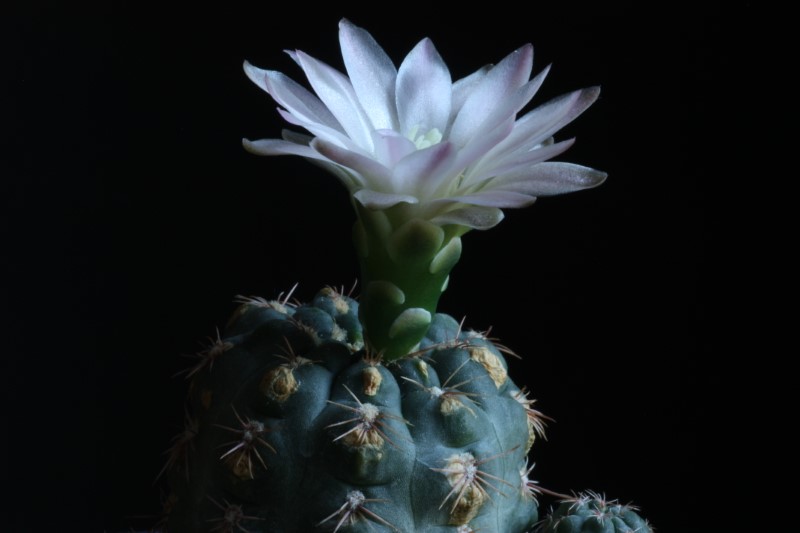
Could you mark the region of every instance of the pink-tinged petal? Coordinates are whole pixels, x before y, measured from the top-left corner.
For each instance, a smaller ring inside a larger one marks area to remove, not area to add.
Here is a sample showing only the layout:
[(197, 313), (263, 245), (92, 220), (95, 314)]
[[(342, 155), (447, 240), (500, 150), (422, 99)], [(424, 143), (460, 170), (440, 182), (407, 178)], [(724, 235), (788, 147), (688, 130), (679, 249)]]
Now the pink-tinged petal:
[(296, 116), (307, 122), (315, 122), (337, 130), (342, 131), (341, 126), (325, 105), (315, 95), (280, 72), (262, 70), (245, 61), (244, 66), (245, 72), (250, 79), (270, 95), (282, 106)]
[[(550, 65), (549, 65), (517, 91), (514, 96), (510, 98), (505, 109), (499, 109), (494, 116), (505, 118), (512, 114), (515, 116), (535, 95), (538, 91), (550, 70)], [(519, 127), (521, 119), (514, 124), (512, 132), (505, 138), (485, 154), (484, 162), (488, 162), (514, 150), (522, 144), (526, 142), (525, 132)], [(487, 119), (482, 128), (490, 127), (491, 119)], [(485, 163), (478, 163), (482, 166)]]
[(500, 63), (493, 67), (472, 91), (456, 117), (448, 138), (457, 145), (463, 146), (478, 134), (482, 134), (481, 126), (487, 118), (493, 114), (499, 107), (503, 106), (507, 98), (512, 95), (529, 79), (532, 67), (533, 50), (531, 45), (527, 45), (507, 55)]
[(332, 143), (316, 138), (311, 143), (311, 147), (326, 158), (336, 163), (352, 170), (360, 174), (366, 182), (370, 184), (370, 188), (376, 189), (380, 189), (390, 185), (391, 173), (389, 169), (373, 159), (360, 154), (340, 147)]
[(529, 168), (517, 169), (515, 172), (496, 177), (490, 184), (494, 188), (536, 196), (543, 196), (567, 193), (598, 186), (604, 182), (607, 176), (605, 172), (574, 164), (561, 162), (543, 162)]
[[(524, 84), (511, 95), (506, 100), (496, 107), (492, 113), (488, 115), (480, 127), (481, 132), (491, 131), (500, 126), (504, 126), (511, 121), (513, 125), (509, 135), (505, 137), (488, 151), (484, 153), (483, 160), (489, 161), (493, 159), (498, 146), (503, 146), (506, 142), (509, 136), (513, 133), (515, 126), (513, 123), (517, 113), (530, 101), (541, 86), (549, 70), (549, 66), (541, 72), (533, 79)], [(483, 143), (479, 136), (472, 140), (478, 139), (478, 142)]]
[(486, 75), (494, 65), (487, 65), (465, 77), (460, 79), (453, 83), (452, 89), (451, 108), (451, 122), (457, 114), (472, 91)]
[(503, 140), (512, 131), (514, 124), (513, 116), (492, 130), (474, 138), (464, 147), (459, 151), (454, 166), (455, 171), (465, 169), (480, 159), (497, 144)]
[(385, 209), (401, 203), (415, 204), (419, 202), (415, 196), (391, 193), (384, 193), (364, 188), (358, 191), (353, 195), (361, 204), (370, 209)]
[(472, 205), (456, 209), (434, 217), (430, 221), (435, 224), (443, 225), (448, 224), (456, 224), (480, 230), (488, 229), (498, 224), (505, 217), (500, 209), (492, 207), (476, 206)]
[(243, 147), (249, 152), (258, 155), (270, 156), (275, 155), (297, 155), (305, 158), (312, 163), (323, 168), (335, 176), (350, 190), (357, 190), (365, 185), (363, 179), (358, 175), (347, 170), (327, 159), (307, 145), (276, 139), (264, 139), (253, 141), (242, 139)]
[(426, 197), (430, 191), (436, 190), (443, 179), (447, 177), (457, 153), (450, 142), (443, 142), (427, 148), (415, 151), (401, 160), (394, 169), (392, 182), (395, 190), (407, 192), (422, 197)]
[(496, 176), (512, 173), (519, 169), (527, 168), (550, 159), (559, 155), (571, 147), (575, 143), (575, 138), (556, 143), (544, 145), (532, 150), (525, 152), (517, 151), (501, 159), (492, 161), (491, 165), (483, 166), (480, 172), (470, 173), (465, 181), (465, 185), (472, 185)]
[(342, 126), (350, 138), (357, 144), (365, 149), (372, 150), (372, 143), (370, 132), (372, 128), (371, 123), (360, 104), (352, 86), (346, 76), (326, 64), (311, 57), (300, 51), (296, 51), (295, 56), (303, 69), (311, 85), (317, 94)]
[(539, 106), (526, 114), (517, 121), (514, 131), (509, 137), (506, 153), (512, 150), (524, 150), (541, 143), (583, 113), (599, 97), (600, 87), (592, 87), (575, 91), (555, 98)]
[(242, 139), (243, 147), (248, 151), (254, 154), (267, 156), (276, 155), (297, 155), (303, 157), (314, 159), (325, 159), (321, 155), (307, 145), (298, 144), (284, 140), (276, 139), (263, 139), (252, 141), (246, 139)]
[(397, 70), (389, 57), (371, 35), (363, 29), (354, 25), (344, 18), (339, 25), (340, 31), (339, 35), (342, 54), (347, 71), (356, 95), (375, 129), (397, 129), (397, 119), (395, 107), (395, 85)]
[(452, 91), (452, 82), (449, 70), (431, 41), (426, 38), (419, 42), (404, 60), (399, 69), (397, 78), (396, 101), (401, 134), (408, 135), (415, 127), (421, 135), (434, 128), (438, 129), (440, 133), (445, 131), (450, 114)]
[(447, 198), (442, 200), (448, 202), (456, 202), (479, 206), (501, 208), (520, 208), (528, 206), (535, 202), (537, 197), (511, 190), (504, 190), (488, 189), (488, 190), (466, 195)]
[(375, 158), (385, 166), (392, 169), (400, 160), (416, 150), (416, 146), (410, 140), (393, 130), (377, 130), (372, 132), (374, 147)]
[(347, 135), (343, 133), (323, 125), (313, 122), (308, 122), (297, 117), (284, 109), (278, 108), (278, 113), (290, 124), (302, 127), (318, 137), (348, 149), (356, 151), (362, 151)]

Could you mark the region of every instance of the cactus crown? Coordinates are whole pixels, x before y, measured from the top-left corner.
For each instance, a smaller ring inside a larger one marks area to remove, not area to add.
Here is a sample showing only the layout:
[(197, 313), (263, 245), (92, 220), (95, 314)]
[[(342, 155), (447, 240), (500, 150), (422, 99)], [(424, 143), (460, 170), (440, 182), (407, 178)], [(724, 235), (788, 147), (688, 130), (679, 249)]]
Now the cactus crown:
[(412, 352), (426, 333), (441, 294), (447, 285), (449, 273), (460, 257), (462, 235), (472, 229), (488, 229), (503, 220), (502, 209), (528, 206), (539, 196), (563, 193), (600, 185), (606, 174), (576, 164), (548, 162), (571, 146), (573, 139), (555, 143), (552, 135), (595, 102), (600, 88), (581, 89), (557, 98), (517, 118), (545, 80), (547, 68), (531, 79), (533, 55), (532, 45), (524, 45), (497, 63), (454, 82), (446, 65), (429, 39), (422, 39), (397, 67), (369, 33), (344, 19), (340, 24), (340, 43), (347, 75), (298, 50), (288, 53), (303, 70), (314, 93), (279, 72), (259, 69), (245, 62), (245, 73), (281, 105), (280, 113), (290, 123), (306, 129), (312, 136), (285, 131), (282, 139), (243, 140), (245, 148), (259, 155), (298, 154), (329, 170), (349, 189), (358, 216), (353, 235), (361, 264), (363, 288), (361, 315), (369, 345), (389, 361)]

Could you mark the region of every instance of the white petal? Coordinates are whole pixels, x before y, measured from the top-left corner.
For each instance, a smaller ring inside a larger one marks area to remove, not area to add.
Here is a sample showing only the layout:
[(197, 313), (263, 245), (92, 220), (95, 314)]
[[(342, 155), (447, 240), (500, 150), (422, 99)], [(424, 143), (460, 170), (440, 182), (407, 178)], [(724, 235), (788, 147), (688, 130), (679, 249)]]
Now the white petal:
[(555, 98), (539, 106), (526, 114), (517, 121), (514, 132), (509, 137), (514, 138), (508, 140), (509, 146), (515, 149), (526, 149), (542, 142), (573, 120), (589, 107), (599, 97), (600, 87), (592, 87), (575, 91)]
[[(486, 147), (485, 133), (499, 127), (505, 128), (509, 124), (513, 125), (508, 131), (508, 135), (495, 143), (488, 151), (484, 150), (481, 158), (488, 161), (492, 160), (498, 145), (502, 146), (513, 131), (515, 124), (514, 120), (517, 114), (533, 97), (540, 87), (549, 70), (548, 67), (533, 79), (523, 85), (501, 103), (495, 107), (491, 114), (486, 117), (480, 128), (481, 134), (474, 137), (470, 144), (476, 142)], [(483, 166), (480, 161), (478, 165)]]
[(526, 169), (519, 169), (513, 173), (497, 177), (490, 185), (503, 190), (514, 191), (535, 196), (542, 196), (567, 193), (594, 187), (603, 183), (607, 177), (607, 173), (590, 168), (565, 162), (545, 162)]
[(509, 135), (513, 128), (514, 120), (510, 117), (503, 123), (499, 125), (491, 131), (485, 132), (481, 135), (474, 138), (463, 148), (459, 151), (456, 162), (455, 167), (458, 170), (464, 169), (472, 164), (482, 157), (496, 145)]
[(415, 151), (401, 160), (394, 169), (392, 182), (394, 190), (413, 194), (419, 197), (427, 197), (429, 192), (435, 190), (442, 179), (447, 177), (456, 155), (456, 151), (451, 143), (443, 142), (427, 148)]
[(417, 150), (416, 146), (410, 140), (393, 130), (387, 130), (377, 130), (372, 132), (374, 146), (375, 158), (386, 167), (392, 168), (404, 157)]
[(426, 38), (419, 42), (404, 60), (399, 69), (397, 79), (396, 100), (401, 134), (408, 135), (412, 128), (418, 128), (419, 133), (423, 134), (435, 127), (441, 133), (445, 131), (450, 114), (452, 86), (449, 70), (431, 41)]
[(534, 165), (548, 160), (559, 155), (571, 147), (575, 143), (575, 138), (556, 143), (544, 145), (532, 150), (524, 152), (518, 151), (512, 153), (502, 158), (492, 161), (491, 165), (482, 166), (480, 172), (470, 173), (465, 182), (466, 185), (472, 185), (489, 178), (500, 175), (512, 173), (519, 169), (528, 168)]
[(262, 70), (245, 61), (244, 69), (248, 77), (261, 88), (269, 94), (282, 106), (299, 118), (307, 122), (318, 123), (337, 130), (342, 131), (341, 126), (325, 105), (315, 95), (280, 72)]
[(390, 193), (384, 193), (365, 188), (358, 191), (353, 195), (361, 204), (370, 209), (385, 209), (401, 203), (407, 203), (414, 204), (418, 203), (418, 199), (414, 196)]
[(532, 66), (533, 50), (529, 44), (507, 55), (500, 63), (493, 67), (472, 91), (459, 112), (450, 131), (449, 139), (458, 145), (464, 145), (477, 134), (483, 133), (480, 128), (484, 121), (529, 79)]
[[(515, 122), (512, 132), (488, 152), (485, 154), (485, 162), (479, 164), (482, 166), (494, 159), (499, 157), (514, 150), (527, 141), (527, 133), (524, 128), (519, 125), (525, 121), (521, 119)], [(508, 100), (513, 100), (508, 108), (504, 110), (506, 119), (510, 112), (516, 113), (530, 101), (541, 86), (550, 69), (549, 65), (522, 87)], [(503, 113), (495, 113), (500, 115)]]
[(480, 206), (500, 208), (520, 208), (525, 207), (531, 204), (536, 200), (535, 196), (511, 190), (500, 190), (490, 189), (485, 191), (472, 194), (448, 198), (444, 201), (454, 201), (467, 204)]
[(371, 189), (379, 190), (384, 189), (384, 192), (390, 192), (385, 188), (390, 185), (391, 174), (390, 170), (373, 159), (362, 155), (356, 152), (350, 151), (318, 138), (311, 141), (311, 147), (322, 155), (330, 160), (354, 171), (360, 174)]
[(340, 31), (339, 35), (342, 54), (347, 71), (355, 92), (374, 128), (379, 129), (397, 129), (397, 120), (395, 106), (395, 82), (397, 75), (397, 70), (389, 57), (368, 32), (344, 19), (339, 24)]
[(487, 65), (465, 77), (460, 79), (453, 83), (452, 90), (451, 118), (455, 118), (455, 116), (462, 107), (464, 103), (473, 90), (491, 69), (493, 65)]
[(263, 155), (267, 156), (274, 155), (296, 155), (308, 158), (317, 159), (324, 159), (321, 155), (307, 145), (298, 144), (284, 140), (276, 139), (263, 139), (252, 141), (246, 139), (242, 139), (243, 147), (248, 151), (257, 155)]
[(369, 120), (360, 104), (352, 86), (346, 76), (326, 64), (311, 57), (300, 51), (296, 51), (295, 56), (306, 74), (310, 83), (317, 94), (342, 126), (347, 134), (361, 147), (368, 150), (372, 150), (372, 142), (370, 132), (372, 128)]
[(498, 224), (505, 217), (500, 209), (492, 207), (476, 206), (465, 206), (465, 207), (454, 210), (432, 218), (431, 222), (439, 225), (452, 224), (456, 224), (480, 230), (484, 229), (488, 229)]
[(356, 151), (362, 150), (344, 133), (329, 127), (313, 122), (306, 121), (299, 118), (288, 111), (278, 108), (278, 112), (288, 123), (302, 127), (312, 133), (317, 137), (328, 141), (348, 149)]

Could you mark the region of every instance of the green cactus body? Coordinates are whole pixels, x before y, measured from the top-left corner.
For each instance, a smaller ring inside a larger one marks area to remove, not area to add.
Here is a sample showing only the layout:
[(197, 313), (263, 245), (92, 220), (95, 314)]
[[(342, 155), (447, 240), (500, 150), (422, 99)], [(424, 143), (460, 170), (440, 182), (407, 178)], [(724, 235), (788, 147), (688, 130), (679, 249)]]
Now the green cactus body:
[(251, 299), (237, 310), (223, 337), (204, 353), (191, 374), (189, 428), (177, 442), (169, 463), (174, 496), (166, 530), (179, 532), (236, 531), (280, 533), (387, 531), (461, 533), (473, 530), (502, 533), (526, 531), (537, 519), (537, 504), (527, 484), (526, 457), (533, 435), (525, 394), (507, 377), (505, 360), (495, 345), (479, 333), (462, 331), (458, 323), (447, 315), (435, 314), (416, 355), (385, 363), (368, 355), (364, 348), (356, 301), (326, 289), (306, 306)]
[(539, 533), (653, 533), (652, 529), (646, 521), (636, 513), (637, 509), (629, 505), (621, 505), (615, 502), (610, 502), (594, 493), (587, 493), (561, 503), (557, 509), (553, 511), (543, 523)]

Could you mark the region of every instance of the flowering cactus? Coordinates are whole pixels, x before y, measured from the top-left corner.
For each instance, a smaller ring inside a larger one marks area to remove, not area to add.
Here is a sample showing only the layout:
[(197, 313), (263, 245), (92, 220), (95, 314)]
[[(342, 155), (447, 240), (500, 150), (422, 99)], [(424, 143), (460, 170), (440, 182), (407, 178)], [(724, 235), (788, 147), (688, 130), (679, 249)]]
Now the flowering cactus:
[(531, 79), (533, 47), (526, 44), (493, 66), (485, 67), (453, 83), (448, 68), (429, 39), (422, 39), (397, 68), (369, 33), (345, 20), (340, 23), (340, 44), (349, 77), (300, 51), (288, 53), (300, 65), (316, 95), (278, 72), (261, 70), (245, 62), (246, 75), (278, 102), (280, 113), (288, 123), (307, 129), (313, 136), (284, 131), (284, 139), (244, 140), (245, 148), (260, 155), (290, 154), (303, 156), (331, 171), (349, 189), (358, 217), (354, 237), (361, 264), (362, 285), (361, 316), (370, 344), (389, 360), (407, 355), (424, 336), (450, 272), (461, 254), (461, 236), (471, 229), (489, 229), (503, 219), (502, 209), (528, 206), (539, 196), (570, 192), (601, 184), (607, 174), (575, 164), (547, 161), (568, 149), (575, 140), (554, 141), (553, 135), (589, 107), (599, 95), (599, 87), (578, 90), (555, 99), (517, 118), (517, 114), (534, 96), (547, 75), (547, 68)]
[[(555, 141), (553, 135), (597, 100), (599, 88), (582, 89), (560, 97), (517, 117), (543, 83), (548, 69), (531, 78), (533, 52), (530, 44), (456, 82), (430, 40), (422, 39), (397, 68), (368, 32), (343, 19), (339, 28), (346, 75), (300, 51), (288, 52), (305, 73), (313, 93), (280, 73), (245, 64), (246, 75), (278, 102), (283, 118), (311, 135), (285, 131), (282, 139), (244, 140), (244, 148), (261, 155), (300, 155), (330, 171), (348, 188), (357, 217), (353, 235), (361, 266), (362, 290), (359, 300), (329, 288), (304, 305), (287, 296), (273, 300), (245, 297), (226, 328), (187, 373), (191, 380), (186, 430), (176, 439), (166, 466), (174, 489), (166, 529), (179, 532), (232, 531), (283, 533), (387, 531), (468, 533), (473, 531), (523, 533), (538, 523), (537, 485), (530, 479), (529, 452), (544, 430), (545, 419), (527, 393), (509, 378), (505, 357), (514, 352), (435, 309), (463, 247), (461, 237), (471, 229), (489, 229), (503, 219), (502, 209), (528, 206), (539, 196), (571, 192), (601, 184), (606, 174), (586, 167), (550, 160), (565, 151), (574, 141)], [(545, 523), (549, 531), (578, 531), (596, 509), (586, 500)], [(625, 507), (621, 524), (638, 524)]]

